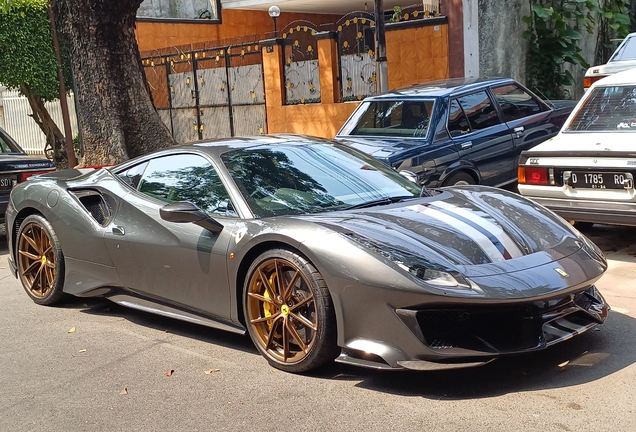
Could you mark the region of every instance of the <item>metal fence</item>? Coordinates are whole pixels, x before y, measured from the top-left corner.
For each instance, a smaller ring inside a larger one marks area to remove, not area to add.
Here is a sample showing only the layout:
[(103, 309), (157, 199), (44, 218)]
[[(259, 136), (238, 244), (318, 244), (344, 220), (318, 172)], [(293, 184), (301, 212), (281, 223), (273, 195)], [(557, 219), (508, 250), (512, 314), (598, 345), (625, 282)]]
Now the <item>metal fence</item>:
[(320, 77), (317, 40), (315, 36), (317, 26), (309, 21), (294, 21), (283, 29), (282, 36), (284, 43), (284, 56), (285, 62), (284, 66), (285, 84), (285, 103), (289, 105), (313, 103), (320, 103)]
[(338, 38), (338, 49), (340, 61), (341, 85), (341, 101), (348, 101), (361, 100), (365, 97), (376, 93), (376, 84), (375, 33), (374, 15), (366, 12), (354, 12), (344, 16), (336, 23)]
[(266, 120), (265, 97), (261, 51), (257, 42), (236, 45), (183, 51), (175, 48), (172, 53), (145, 57), (142, 61), (157, 110), (178, 143), (186, 143), (204, 139), (220, 138), (232, 136), (265, 134), (267, 130)]
[[(0, 91), (0, 127), (6, 130), (9, 135), (13, 137), (26, 152), (30, 154), (43, 154), (46, 143), (46, 137), (39, 127), (31, 117), (32, 111), (26, 97), (19, 95), (18, 91), (6, 91)], [(45, 103), (45, 106), (53, 119), (64, 134), (62, 114), (59, 100)], [(73, 94), (67, 97), (70, 113), (72, 130), (74, 136), (78, 133), (78, 129)]]

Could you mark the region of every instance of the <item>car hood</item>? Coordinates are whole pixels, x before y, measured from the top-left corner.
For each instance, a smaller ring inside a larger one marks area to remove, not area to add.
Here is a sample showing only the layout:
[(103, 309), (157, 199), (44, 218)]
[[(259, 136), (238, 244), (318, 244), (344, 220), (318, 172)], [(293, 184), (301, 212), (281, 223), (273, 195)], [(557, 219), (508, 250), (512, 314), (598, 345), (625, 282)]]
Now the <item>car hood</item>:
[(408, 253), (422, 259), (462, 273), (467, 276), (483, 276), (514, 272), (545, 264), (571, 255), (581, 249), (582, 243), (574, 230), (559, 217), (521, 196), (497, 189), (478, 186), (444, 188), (440, 194), (433, 197), (411, 200), (396, 204), (365, 209), (316, 215), (309, 217), (315, 222), (325, 225), (366, 246), (372, 245), (374, 250), (383, 251), (391, 255), (391, 250)]
[(633, 143), (636, 137), (636, 133), (624, 131), (626, 132), (608, 132), (600, 133), (580, 132), (560, 133), (555, 137), (542, 143), (528, 151), (529, 153), (536, 152), (548, 153), (551, 152), (608, 152), (609, 157), (611, 152), (633, 152), (634, 148)]
[(425, 145), (427, 142), (426, 138), (386, 137), (366, 137), (336, 136), (337, 140), (372, 156), (377, 159), (382, 161), (391, 167), (393, 160), (400, 160), (404, 159), (404, 155), (417, 146)]

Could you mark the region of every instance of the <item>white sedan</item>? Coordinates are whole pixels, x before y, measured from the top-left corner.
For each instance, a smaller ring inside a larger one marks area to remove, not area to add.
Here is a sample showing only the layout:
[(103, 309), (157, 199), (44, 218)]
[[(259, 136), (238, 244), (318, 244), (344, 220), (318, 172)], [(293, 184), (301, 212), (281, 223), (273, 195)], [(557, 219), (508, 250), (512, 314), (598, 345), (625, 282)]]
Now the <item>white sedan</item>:
[(603, 78), (636, 67), (636, 33), (631, 33), (623, 40), (606, 64), (590, 67), (586, 72), (584, 80), (584, 88), (587, 89), (594, 83)]
[(636, 193), (633, 180), (636, 176), (636, 68), (607, 77), (596, 82), (578, 104), (557, 136), (523, 153), (519, 162), (519, 190), (521, 194), (534, 200), (582, 228), (590, 227), (594, 223), (600, 223), (636, 226)]

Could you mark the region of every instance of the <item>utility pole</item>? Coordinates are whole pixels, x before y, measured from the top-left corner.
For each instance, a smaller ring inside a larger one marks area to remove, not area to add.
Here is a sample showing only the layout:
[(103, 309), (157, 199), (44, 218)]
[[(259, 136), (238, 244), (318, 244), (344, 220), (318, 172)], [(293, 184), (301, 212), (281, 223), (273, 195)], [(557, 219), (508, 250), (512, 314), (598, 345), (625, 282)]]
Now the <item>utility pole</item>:
[(383, 0), (375, 0), (376, 45), (377, 73), (378, 93), (384, 92), (388, 91), (388, 69), (386, 53), (386, 45), (385, 24)]
[(65, 144), (69, 168), (74, 168), (77, 164), (77, 159), (75, 155), (73, 142), (72, 131), (68, 106), (67, 102), (65, 85), (58, 39), (53, 11), (50, 2), (48, 2), (48, 13), (57, 66), (57, 70), (59, 85), (59, 96), (64, 126), (65, 140)]

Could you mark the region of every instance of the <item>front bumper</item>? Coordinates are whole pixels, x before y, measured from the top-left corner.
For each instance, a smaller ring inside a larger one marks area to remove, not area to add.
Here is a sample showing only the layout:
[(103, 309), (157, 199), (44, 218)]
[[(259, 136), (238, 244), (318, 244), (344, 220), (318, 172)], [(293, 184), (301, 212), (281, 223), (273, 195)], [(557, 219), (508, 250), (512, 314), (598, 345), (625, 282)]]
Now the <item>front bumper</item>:
[(531, 196), (526, 195), (526, 197), (547, 208), (567, 220), (582, 222), (588, 222), (630, 226), (636, 226), (636, 203), (630, 202), (600, 201), (560, 198), (550, 198)]
[(605, 321), (611, 309), (594, 285), (583, 290), (548, 300), (537, 301), (518, 305), (461, 305), (451, 304), (419, 309), (396, 309), (395, 314), (417, 339), (426, 352), (412, 358), (398, 358), (393, 350), (398, 347), (387, 348), (386, 344), (356, 339), (346, 347), (337, 361), (371, 368), (386, 369), (439, 370), (481, 366), (501, 356), (541, 350), (585, 332)]
[[(349, 283), (344, 291), (334, 292), (333, 297), (337, 312), (339, 327), (339, 344), (343, 349), (343, 355), (336, 361), (380, 369), (403, 369), (428, 370), (478, 366), (487, 363), (500, 356), (541, 350), (582, 333), (606, 321), (610, 307), (594, 286), (607, 268), (604, 258), (585, 244), (571, 255), (507, 273), (494, 273), (483, 269), (484, 276), (469, 276), (481, 294), (477, 292), (432, 294), (365, 284)], [(513, 265), (504, 263), (502, 269)], [(534, 261), (541, 262), (539, 255)]]

